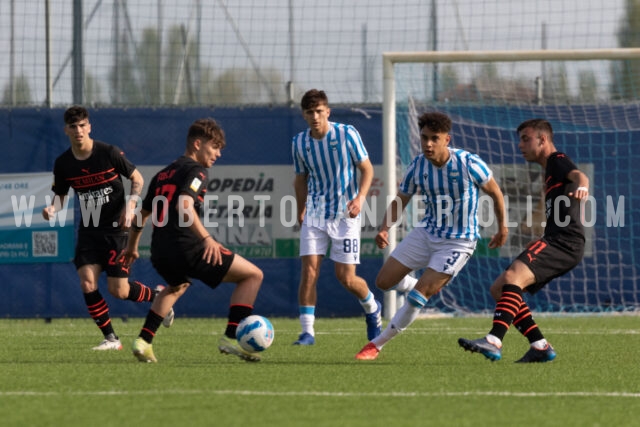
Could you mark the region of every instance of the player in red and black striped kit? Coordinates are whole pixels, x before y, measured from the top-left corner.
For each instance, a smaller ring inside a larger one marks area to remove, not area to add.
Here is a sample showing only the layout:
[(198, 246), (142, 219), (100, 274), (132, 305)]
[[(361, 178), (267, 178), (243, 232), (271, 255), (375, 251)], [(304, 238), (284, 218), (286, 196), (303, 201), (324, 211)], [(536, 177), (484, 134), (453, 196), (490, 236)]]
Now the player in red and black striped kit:
[(198, 279), (213, 289), (223, 282), (236, 283), (231, 297), (226, 330), (218, 345), (219, 352), (235, 355), (247, 361), (260, 361), (260, 356), (242, 349), (236, 340), (236, 330), (239, 322), (251, 314), (263, 277), (262, 271), (251, 262), (225, 248), (210, 235), (200, 218), (208, 183), (208, 170), (221, 155), (221, 151), (226, 144), (223, 131), (213, 119), (198, 119), (189, 127), (184, 154), (153, 177), (142, 205), (141, 215), (133, 224), (126, 255), (129, 264), (138, 258), (138, 245), (143, 225), (151, 215), (153, 226), (151, 249), (151, 260), (154, 267), (169, 285), (158, 296), (151, 306), (140, 334), (133, 344), (133, 353), (141, 362), (157, 362), (151, 344), (162, 320), (190, 285), (193, 279)]
[[(47, 220), (55, 215), (64, 205), (69, 189), (73, 188), (78, 198), (82, 215), (79, 228), (74, 260), (84, 298), (90, 314), (104, 335), (104, 340), (93, 350), (121, 350), (122, 346), (112, 326), (108, 306), (98, 289), (98, 280), (102, 271), (106, 272), (109, 293), (118, 298), (139, 302), (152, 301), (157, 292), (139, 282), (128, 280), (129, 268), (124, 262), (123, 255), (127, 240), (127, 230), (130, 226), (133, 213), (144, 183), (142, 175), (117, 147), (92, 139), (88, 110), (79, 106), (72, 106), (64, 112), (64, 131), (72, 146), (56, 159), (53, 170), (54, 178), (52, 189), (55, 195), (52, 204), (44, 208), (43, 215)], [(127, 202), (122, 176), (131, 181), (130, 198)], [(171, 312), (163, 324), (168, 327), (174, 319)]]
[(480, 353), (492, 361), (501, 359), (502, 341), (511, 323), (530, 341), (530, 348), (517, 363), (548, 362), (556, 357), (555, 351), (544, 337), (533, 318), (529, 308), (523, 299), (523, 292), (535, 293), (552, 280), (572, 270), (583, 258), (585, 238), (581, 215), (581, 202), (588, 198), (589, 179), (565, 154), (557, 151), (553, 141), (553, 131), (549, 122), (543, 119), (532, 119), (521, 123), (517, 129), (519, 137), (519, 147), (525, 160), (540, 164), (545, 170), (545, 206), (546, 222), (544, 234), (541, 238), (530, 243), (527, 247), (498, 278), (491, 287), (491, 293), (497, 302), (493, 320), (493, 327), (486, 337), (474, 340), (460, 338), (457, 343), (467, 350)]

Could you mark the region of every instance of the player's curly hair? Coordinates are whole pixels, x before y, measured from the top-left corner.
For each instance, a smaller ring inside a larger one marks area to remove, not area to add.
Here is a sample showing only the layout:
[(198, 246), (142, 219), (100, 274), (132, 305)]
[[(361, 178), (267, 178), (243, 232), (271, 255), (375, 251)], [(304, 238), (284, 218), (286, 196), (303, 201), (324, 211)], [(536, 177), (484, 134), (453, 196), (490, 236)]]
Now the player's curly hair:
[(191, 145), (195, 140), (199, 139), (203, 141), (213, 141), (213, 145), (219, 148), (224, 148), (226, 145), (225, 135), (223, 130), (217, 122), (212, 118), (202, 118), (193, 122), (188, 131), (187, 138), (187, 146)]
[(426, 126), (430, 131), (437, 133), (450, 133), (452, 126), (452, 122), (450, 118), (446, 115), (442, 113), (438, 112), (428, 112), (422, 114), (418, 119), (418, 125), (420, 130)]

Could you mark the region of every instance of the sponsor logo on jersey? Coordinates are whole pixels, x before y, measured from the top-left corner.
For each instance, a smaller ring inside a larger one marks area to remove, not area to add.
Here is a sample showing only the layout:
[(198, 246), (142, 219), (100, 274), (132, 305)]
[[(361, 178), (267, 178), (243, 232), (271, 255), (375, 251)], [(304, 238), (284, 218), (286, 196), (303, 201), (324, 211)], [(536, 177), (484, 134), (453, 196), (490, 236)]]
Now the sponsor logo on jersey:
[(198, 191), (202, 182), (200, 179), (196, 178), (194, 178), (190, 185), (190, 189), (195, 192), (199, 192)]

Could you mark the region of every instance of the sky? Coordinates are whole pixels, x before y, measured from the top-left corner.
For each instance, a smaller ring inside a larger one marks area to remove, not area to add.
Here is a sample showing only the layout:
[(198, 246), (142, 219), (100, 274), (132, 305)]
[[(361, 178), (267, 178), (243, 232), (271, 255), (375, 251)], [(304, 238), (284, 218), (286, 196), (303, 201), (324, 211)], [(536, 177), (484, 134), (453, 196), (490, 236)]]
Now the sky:
[[(232, 2), (221, 0), (84, 0), (84, 69), (98, 80), (104, 102), (109, 102), (109, 74), (117, 52), (114, 34), (116, 26), (129, 38), (131, 50), (141, 42), (143, 29), (162, 27), (165, 46), (171, 26), (183, 25), (188, 38), (200, 43), (201, 65), (217, 76), (229, 69), (276, 70), (283, 82), (277, 89), (279, 100), (286, 96), (285, 82), (293, 81), (298, 94), (311, 87), (320, 87), (332, 94), (332, 102), (349, 103), (382, 102), (381, 52), (432, 50), (436, 38), (436, 50), (493, 50), (611, 48), (617, 47), (616, 35), (624, 12), (624, 0), (422, 0), (327, 0), (323, 2), (307, 2), (300, 0), (240, 0)], [(9, 59), (10, 66), (0, 68), (0, 84), (4, 88), (8, 83), (10, 74), (27, 76), (35, 103), (40, 104), (45, 101), (47, 83), (45, 2), (38, 0), (0, 0), (0, 55)], [(70, 55), (72, 43), (72, 0), (50, 0), (51, 74), (54, 104), (69, 104), (72, 100)], [(416, 79), (416, 90), (424, 90), (429, 70), (411, 68), (405, 74), (410, 87)], [(501, 65), (501, 72), (516, 75), (534, 75), (539, 72), (539, 65), (515, 65)], [(248, 102), (263, 103), (270, 101), (267, 91), (257, 91)], [(430, 13), (434, 1), (437, 9), (435, 32)], [(460, 77), (475, 71), (468, 65), (460, 69)], [(596, 72), (606, 79), (606, 67), (599, 65)]]

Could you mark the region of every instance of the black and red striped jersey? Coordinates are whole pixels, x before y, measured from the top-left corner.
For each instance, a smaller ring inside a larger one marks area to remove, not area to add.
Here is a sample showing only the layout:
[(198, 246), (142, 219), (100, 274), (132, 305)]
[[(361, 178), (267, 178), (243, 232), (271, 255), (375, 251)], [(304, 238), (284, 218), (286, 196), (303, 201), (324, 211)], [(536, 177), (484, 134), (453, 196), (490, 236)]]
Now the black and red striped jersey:
[(80, 204), (82, 217), (80, 223), (80, 229), (107, 230), (113, 230), (119, 228), (118, 223), (126, 201), (124, 186), (122, 176), (128, 179), (136, 168), (125, 156), (119, 148), (106, 143), (94, 140), (92, 154), (85, 160), (76, 159), (70, 148), (59, 156), (55, 162), (53, 171), (54, 175), (53, 192), (57, 195), (63, 196), (68, 194), (69, 188), (73, 188)]

